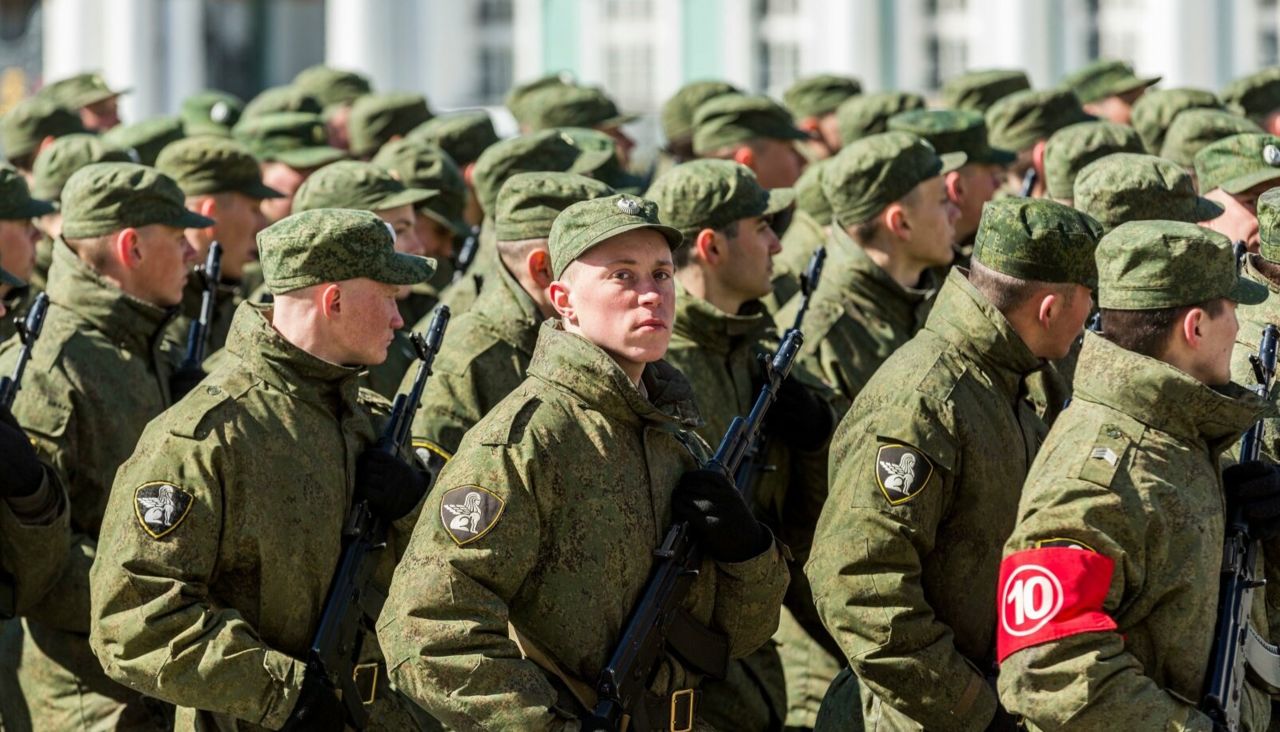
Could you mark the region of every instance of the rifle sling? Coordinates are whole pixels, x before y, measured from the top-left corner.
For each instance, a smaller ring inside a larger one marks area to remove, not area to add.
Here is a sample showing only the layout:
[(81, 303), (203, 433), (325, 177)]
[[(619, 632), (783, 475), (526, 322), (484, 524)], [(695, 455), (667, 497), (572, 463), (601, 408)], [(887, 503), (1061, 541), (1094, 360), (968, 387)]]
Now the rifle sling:
[(514, 641), (523, 656), (560, 681), (584, 710), (593, 710), (597, 702), (597, 694), (589, 684), (566, 673), (556, 661), (509, 623), (508, 628), (509, 637)]
[(682, 607), (676, 611), (668, 631), (667, 646), (685, 665), (700, 674), (722, 680), (727, 675), (729, 660), (729, 639), (722, 633), (711, 629), (699, 622)]

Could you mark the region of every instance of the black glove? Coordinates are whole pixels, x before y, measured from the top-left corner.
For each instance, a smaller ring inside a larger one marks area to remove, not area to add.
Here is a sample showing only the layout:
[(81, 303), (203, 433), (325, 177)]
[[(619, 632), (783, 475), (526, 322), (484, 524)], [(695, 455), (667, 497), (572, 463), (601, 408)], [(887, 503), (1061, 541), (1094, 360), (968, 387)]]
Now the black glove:
[(1274, 465), (1260, 461), (1250, 461), (1228, 467), (1222, 472), (1229, 516), (1239, 509), (1248, 524), (1251, 538), (1265, 540), (1280, 536), (1280, 473)]
[(43, 468), (28, 437), (7, 408), (0, 407), (0, 498), (19, 498), (32, 495), (39, 489), (43, 478)]
[(170, 375), (169, 382), (172, 401), (176, 402), (198, 385), (207, 375), (202, 368), (197, 367), (190, 369), (180, 368)]
[(355, 488), (357, 500), (367, 500), (372, 510), (388, 521), (395, 521), (409, 514), (425, 496), (428, 488), (427, 478), (420, 470), (401, 459), (376, 449), (366, 449), (358, 458), (356, 471)]
[(835, 416), (830, 406), (809, 388), (789, 377), (781, 383), (776, 400), (765, 417), (764, 431), (771, 437), (782, 441), (786, 444), (801, 451), (812, 451), (820, 449), (829, 441), (835, 426)]
[(688, 522), (691, 530), (698, 539), (707, 555), (718, 561), (739, 562), (756, 556), (767, 548), (771, 533), (755, 519), (745, 501), (732, 481), (716, 470), (698, 469), (683, 473), (672, 495), (672, 514), (676, 520)]
[(326, 677), (314, 667), (309, 666), (306, 671), (299, 697), (292, 712), (282, 728), (282, 732), (298, 732), (303, 730), (325, 732), (342, 732), (345, 727), (345, 709), (334, 688)]

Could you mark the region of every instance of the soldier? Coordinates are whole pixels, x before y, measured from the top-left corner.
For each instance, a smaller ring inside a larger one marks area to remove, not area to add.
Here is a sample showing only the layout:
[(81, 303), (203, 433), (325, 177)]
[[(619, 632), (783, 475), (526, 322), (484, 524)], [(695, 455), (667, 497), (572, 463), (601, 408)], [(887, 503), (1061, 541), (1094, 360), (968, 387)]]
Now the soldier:
[(1212, 142), (1238, 134), (1262, 132), (1261, 128), (1247, 119), (1226, 111), (1211, 109), (1191, 109), (1177, 115), (1171, 122), (1158, 155), (1176, 162), (1194, 175), (1194, 158), (1201, 148)]
[(776, 313), (801, 291), (800, 277), (815, 251), (827, 241), (832, 217), (831, 208), (822, 191), (821, 172), (832, 158), (828, 158), (808, 164), (795, 186), (795, 207), (787, 215), (789, 222), (780, 238), (781, 250), (773, 259), (772, 292), (763, 298), (762, 302), (770, 313)]
[(348, 133), (348, 148), (354, 158), (367, 160), (372, 158), (383, 144), (403, 137), (411, 131), (434, 116), (428, 107), (426, 99), (421, 95), (401, 93), (367, 94), (357, 99), (352, 105), (347, 125)]
[(322, 65), (314, 65), (299, 72), (292, 81), (292, 86), (315, 97), (323, 107), (322, 113), (329, 135), (329, 145), (341, 150), (347, 150), (349, 145), (349, 131), (348, 126), (352, 104), (360, 97), (373, 92), (369, 78), (355, 72), (336, 69)]
[(925, 99), (917, 94), (905, 92), (882, 92), (856, 96), (842, 103), (836, 112), (838, 128), (843, 147), (867, 136), (888, 131), (888, 120), (894, 116), (906, 112), (926, 109)]
[(1043, 164), (1045, 147), (1049, 138), (1061, 128), (1090, 119), (1080, 107), (1079, 99), (1070, 90), (1026, 90), (1005, 96), (989, 108), (985, 118), (988, 130), (988, 139), (993, 147), (1014, 151), (1017, 155), (1016, 161), (1006, 169), (1006, 191), (1020, 195), (1034, 169), (1034, 181), (1028, 193), (1034, 197), (1044, 197), (1046, 190)]
[(941, 101), (944, 108), (976, 111), (983, 114), (996, 102), (1008, 95), (1031, 88), (1029, 80), (1023, 71), (1015, 70), (990, 69), (971, 71), (954, 76), (945, 81), (941, 90)]
[(1155, 155), (1160, 153), (1167, 132), (1174, 119), (1181, 113), (1190, 109), (1222, 109), (1222, 104), (1214, 94), (1208, 91), (1194, 88), (1150, 89), (1134, 103), (1131, 115), (1131, 124), (1141, 138), (1146, 152)]
[[(867, 384), (833, 437), (830, 497), (818, 525), (807, 570), (823, 620), (841, 646), (861, 686), (861, 711), (869, 729), (990, 729), (999, 704), (990, 678), (994, 675), (995, 584), (1002, 545), (1013, 525), (1020, 488), (1046, 429), (1025, 398), (1025, 379), (1050, 359), (1064, 358), (1089, 315), (1097, 273), (1092, 256), (1101, 230), (1090, 218), (1054, 202), (1009, 198), (987, 204), (975, 245), (971, 271), (952, 270), (923, 330), (890, 357)], [(826, 703), (860, 704), (834, 691)], [(1012, 719), (993, 727), (1013, 730)]]
[(184, 134), (181, 119), (175, 116), (161, 116), (126, 125), (117, 126), (102, 135), (103, 142), (109, 146), (125, 151), (133, 161), (144, 165), (153, 166), (160, 152), (168, 145), (183, 138)]
[[(809, 372), (819, 376), (842, 397), (842, 409), (846, 409), (878, 366), (921, 327), (937, 287), (932, 269), (950, 264), (954, 257), (954, 223), (959, 213), (946, 194), (943, 176), (965, 164), (965, 153), (949, 153), (940, 157), (926, 141), (906, 132), (893, 132), (870, 136), (845, 147), (825, 168), (821, 187), (833, 211), (827, 266), (802, 323), (805, 339), (800, 362)], [(795, 299), (774, 318), (780, 324), (791, 325), (799, 305)]]
[(1149, 88), (1160, 81), (1161, 77), (1138, 78), (1130, 65), (1117, 60), (1099, 59), (1069, 75), (1063, 81), (1061, 86), (1076, 93), (1088, 114), (1118, 124), (1129, 125), (1131, 116), (1132, 106)]
[[(62, 236), (55, 245), (47, 290), (51, 303), (41, 336), (35, 346), (12, 411), (45, 462), (52, 467), (69, 496), (72, 543), (57, 583), (25, 619), (18, 679), (37, 729), (63, 730), (144, 727), (152, 716), (140, 696), (109, 681), (89, 648), (88, 573), (95, 554), (102, 515), (116, 470), (132, 451), (145, 425), (171, 403), (170, 368), (177, 359), (160, 336), (170, 309), (179, 304), (194, 255), (183, 230), (212, 226), (213, 221), (185, 209), (183, 195), (173, 180), (148, 167), (127, 163), (97, 163), (82, 168), (69, 179), (62, 197)], [(0, 354), (0, 372), (10, 372), (18, 355), (17, 340), (10, 340)]]
[(557, 128), (570, 139), (574, 146), (585, 151), (600, 153), (598, 165), (593, 167), (582, 165), (575, 165), (575, 172), (599, 180), (620, 193), (639, 195), (644, 187), (645, 182), (641, 177), (631, 173), (622, 167), (616, 154), (617, 147), (614, 138), (598, 130), (580, 127)]
[[(1237, 331), (1236, 304), (1260, 304), (1267, 288), (1239, 276), (1229, 240), (1217, 233), (1179, 221), (1127, 222), (1103, 237), (1097, 248), (1102, 334), (1086, 333), (1073, 402), (1051, 429), (1022, 490), (1014, 531), (1005, 544), (997, 595), (1000, 619), (996, 627), (1000, 702), (1034, 729), (1213, 729), (1211, 721), (1198, 709), (1213, 644), (1224, 536), (1224, 505), (1250, 493), (1263, 500), (1242, 506), (1254, 537), (1276, 536), (1274, 517), (1280, 486), (1274, 470), (1255, 463), (1220, 472), (1218, 457), (1263, 413), (1263, 400), (1230, 381), (1231, 348)], [(1269, 705), (1265, 697), (1249, 689), (1243, 702), (1243, 729), (1266, 730)]]
[[(17, 282), (8, 282), (7, 292), (0, 298), (13, 314), (23, 315), (38, 291), (26, 285), (35, 269), (37, 252), (35, 247), (41, 235), (32, 220), (54, 212), (54, 206), (47, 201), (32, 198), (25, 180), (18, 170), (10, 166), (0, 164), (0, 258), (6, 263), (8, 272)], [(11, 318), (0, 318), (0, 339), (8, 339), (15, 331)]]
[(826, 74), (822, 74), (797, 80), (783, 93), (783, 102), (793, 116), (797, 127), (809, 134), (810, 138), (802, 144), (807, 159), (811, 162), (829, 157), (838, 152), (842, 144), (836, 113), (837, 108), (847, 99), (861, 94), (862, 88), (860, 81), (849, 77)]
[(1196, 173), (1199, 189), (1205, 197), (1223, 207), (1224, 214), (1201, 224), (1221, 233), (1234, 242), (1243, 241), (1251, 252), (1257, 252), (1259, 247), (1258, 224), (1256, 209), (1258, 197), (1280, 181), (1280, 138), (1264, 134), (1240, 134), (1223, 139), (1205, 146), (1196, 155)]
[(282, 85), (264, 89), (247, 103), (241, 115), (241, 122), (268, 115), (283, 113), (300, 113), (321, 115), (323, 108), (318, 99), (310, 92), (291, 85)]
[(191, 95), (183, 100), (179, 113), (182, 123), (184, 133), (189, 136), (211, 135), (221, 137), (231, 137), (234, 126), (238, 123), (245, 106), (243, 101), (234, 95), (216, 90), (207, 90)]
[(693, 150), (699, 158), (731, 159), (751, 169), (764, 188), (791, 187), (802, 173), (805, 161), (794, 147), (795, 140), (809, 140), (809, 135), (795, 126), (788, 112), (768, 97), (738, 94), (725, 94), (713, 98), (699, 107), (694, 118)]
[(518, 124), (520, 133), (525, 134), (532, 131), (529, 122), (531, 111), (526, 108), (525, 102), (534, 93), (548, 87), (574, 85), (573, 74), (565, 71), (559, 71), (525, 82), (513, 85), (509, 90), (504, 100), (504, 104)]
[(1077, 175), (1073, 188), (1073, 206), (1098, 221), (1106, 233), (1126, 222), (1144, 220), (1167, 220), (1191, 223), (1207, 222), (1223, 213), (1224, 207), (1198, 195), (1191, 176), (1177, 164), (1160, 157), (1128, 153), (1114, 153), (1087, 165)]
[(1080, 170), (1095, 160), (1117, 152), (1143, 153), (1144, 149), (1137, 132), (1131, 127), (1110, 122), (1097, 121), (1076, 123), (1054, 133), (1045, 145), (1043, 166), (1045, 174), (1046, 193), (1049, 198), (1068, 206), (1072, 206), (1074, 181)]
[(0, 145), (8, 162), (29, 178), (37, 155), (61, 136), (86, 132), (85, 128), (76, 115), (61, 108), (51, 101), (37, 96), (20, 101), (0, 119)]
[(1222, 100), (1233, 112), (1247, 117), (1271, 135), (1280, 134), (1280, 68), (1270, 67), (1233, 81), (1222, 92)]
[[(479, 227), (484, 216), (470, 182), (475, 164), (482, 153), (499, 140), (489, 114), (482, 109), (439, 116), (427, 121), (410, 132), (408, 139), (438, 146), (446, 152), (462, 173), (467, 182), (465, 218), (469, 225)], [(470, 232), (462, 232), (459, 236), (465, 236)]]
[(660, 163), (654, 175), (655, 180), (667, 169), (676, 164), (695, 159), (693, 148), (694, 117), (697, 109), (704, 103), (716, 97), (727, 94), (740, 94), (741, 90), (727, 82), (714, 80), (688, 82), (663, 104), (660, 114), (661, 126), (666, 142), (662, 152), (666, 162)]
[(39, 96), (52, 101), (61, 107), (79, 116), (85, 130), (102, 134), (121, 123), (118, 113), (118, 97), (132, 90), (128, 89), (112, 90), (99, 73), (86, 72), (53, 82), (40, 90)]
[[(1270, 293), (1265, 301), (1257, 305), (1242, 305), (1237, 308), (1237, 317), (1240, 327), (1232, 360), (1232, 381), (1247, 385), (1257, 382), (1249, 357), (1258, 353), (1262, 331), (1267, 324), (1280, 324), (1280, 298), (1275, 293), (1280, 290), (1280, 190), (1273, 189), (1259, 196), (1257, 207), (1260, 244), (1259, 251), (1245, 255), (1241, 269), (1243, 276), (1267, 287)], [(1268, 418), (1261, 450), (1265, 458), (1275, 461), (1280, 457), (1280, 443), (1277, 439), (1276, 419)], [(1267, 558), (1266, 567), (1280, 566), (1280, 562)], [(1272, 630), (1280, 629), (1280, 623), (1270, 622)]]
[(567, 127), (584, 127), (598, 130), (610, 136), (615, 142), (617, 159), (623, 168), (629, 167), (635, 142), (622, 128), (639, 118), (635, 115), (621, 113), (614, 101), (599, 88), (574, 85), (551, 85), (528, 94), (521, 102), (522, 114), (521, 123), (531, 131), (537, 131)]
[[(430, 260), (394, 252), (392, 235), (382, 220), (368, 212), (322, 209), (295, 214), (260, 234), (264, 276), (275, 298), (270, 308), (244, 303), (237, 311), (226, 350), (233, 355), (196, 390), (152, 422), (117, 475), (102, 525), (102, 538), (111, 548), (93, 564), (92, 647), (116, 681), (177, 705), (176, 730), (239, 729), (343, 730), (344, 709), (328, 679), (305, 661), (343, 545), (343, 523), (355, 498), (368, 498), (375, 511), (395, 522), (373, 586), (381, 593), (417, 515), (414, 510), (428, 486), (418, 466), (372, 448), (388, 410), (387, 402), (357, 387), (358, 373), (384, 359), (393, 331), (401, 325), (393, 297), (398, 287), (425, 280), (432, 273)], [(373, 729), (414, 729), (407, 702), (387, 686), (386, 670), (373, 638), (366, 638), (355, 674)]]
[(328, 136), (321, 119), (314, 114), (294, 113), (280, 113), (242, 120), (233, 130), (233, 137), (247, 146), (260, 162), (264, 184), (284, 194), (282, 198), (263, 200), (261, 208), (269, 223), (275, 222), (289, 215), (295, 193), (308, 176), (323, 166), (346, 157), (345, 153), (327, 144)]

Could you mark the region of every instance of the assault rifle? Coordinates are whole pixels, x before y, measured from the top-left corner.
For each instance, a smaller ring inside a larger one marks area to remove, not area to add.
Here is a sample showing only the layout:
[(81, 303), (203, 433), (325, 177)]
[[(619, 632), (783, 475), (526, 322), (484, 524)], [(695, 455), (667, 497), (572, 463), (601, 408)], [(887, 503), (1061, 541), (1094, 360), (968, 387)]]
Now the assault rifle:
[[(357, 729), (363, 729), (367, 721), (365, 706), (374, 700), (361, 694), (360, 683), (362, 675), (367, 679), (371, 690), (377, 686), (377, 664), (363, 664), (359, 662), (365, 637), (374, 633), (373, 624), (381, 611), (386, 596), (371, 584), (381, 551), (385, 548), (390, 522), (374, 510), (368, 501), (357, 498), (344, 524), (342, 553), (328, 591), (320, 621), (309, 649), (307, 663), (323, 672), (339, 691), (348, 715), (348, 724)], [(441, 305), (436, 311), (425, 336), (415, 332), (409, 336), (420, 362), (410, 391), (396, 395), (389, 420), (373, 449), (397, 456), (409, 438), (411, 425), (450, 317), (449, 307)]]
[(1024, 174), (1020, 189), (1020, 197), (1025, 198), (1030, 197), (1038, 178), (1038, 172), (1034, 167), (1030, 167)]
[(6, 409), (11, 409), (21, 384), (26, 367), (31, 357), (34, 345), (42, 330), (49, 303), (47, 293), (40, 293), (33, 302), (25, 317), (15, 321), (18, 336), (22, 345), (12, 376), (0, 377), (0, 406)]
[(213, 241), (210, 245), (204, 265), (196, 269), (197, 276), (201, 277), (204, 285), (199, 315), (191, 324), (189, 328), (185, 356), (178, 369), (179, 372), (193, 372), (200, 369), (204, 359), (208, 343), (210, 324), (217, 299), (217, 289), (220, 283), (222, 248), (219, 242)]

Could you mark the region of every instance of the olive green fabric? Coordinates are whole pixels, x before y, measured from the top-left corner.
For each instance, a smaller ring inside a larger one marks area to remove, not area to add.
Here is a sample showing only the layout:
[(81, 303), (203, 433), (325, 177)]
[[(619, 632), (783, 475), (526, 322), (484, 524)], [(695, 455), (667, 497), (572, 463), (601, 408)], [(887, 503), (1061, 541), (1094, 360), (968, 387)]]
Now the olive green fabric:
[(1032, 88), (1025, 72), (1017, 70), (989, 69), (972, 71), (954, 76), (945, 81), (941, 90), (942, 106), (946, 108), (973, 110), (983, 114), (996, 102), (1008, 95)]
[(349, 147), (352, 155), (360, 157), (371, 157), (384, 144), (393, 138), (406, 136), (415, 128), (434, 117), (423, 95), (400, 93), (381, 94), (370, 94), (360, 97), (353, 103), (348, 120)]
[(504, 99), (504, 104), (522, 128), (527, 127), (529, 112), (525, 109), (524, 102), (529, 96), (542, 89), (552, 86), (566, 86), (574, 84), (573, 75), (563, 70), (512, 86)]
[(169, 144), (183, 139), (184, 133), (181, 120), (175, 116), (163, 116), (125, 125), (119, 125), (109, 130), (102, 135), (103, 142), (110, 146), (127, 152), (134, 161), (146, 165), (153, 166), (160, 152)]
[(1180, 113), (1189, 109), (1222, 109), (1223, 105), (1213, 93), (1205, 90), (1193, 88), (1175, 88), (1173, 89), (1153, 89), (1146, 92), (1133, 104), (1131, 112), (1131, 124), (1141, 138), (1147, 152), (1151, 154), (1159, 154), (1169, 128), (1173, 121)]
[(624, 193), (611, 196), (583, 201), (570, 205), (555, 219), (549, 237), (548, 246), (553, 277), (558, 279), (570, 264), (592, 248), (615, 236), (638, 229), (651, 229), (662, 235), (673, 250), (682, 244), (682, 234), (677, 230), (659, 221), (657, 205), (651, 201)]
[(619, 192), (625, 192), (639, 195), (644, 182), (642, 178), (625, 170), (617, 157), (617, 146), (613, 137), (606, 133), (595, 129), (576, 127), (563, 127), (558, 130), (568, 136), (574, 146), (585, 152), (594, 153), (593, 158), (599, 162), (593, 166), (588, 166), (585, 161), (574, 165), (573, 171), (602, 181)]
[(1108, 231), (1128, 221), (1161, 219), (1194, 223), (1211, 220), (1225, 212), (1222, 206), (1198, 195), (1191, 175), (1176, 163), (1160, 157), (1127, 153), (1115, 153), (1089, 164), (1077, 174), (1073, 190), (1073, 206), (1102, 224)]
[(73, 111), (130, 92), (130, 88), (113, 90), (99, 72), (85, 72), (52, 82), (41, 89), (39, 95), (53, 101), (64, 108)]
[(1073, 91), (1083, 103), (1097, 102), (1110, 96), (1123, 94), (1154, 85), (1160, 81), (1162, 77), (1137, 77), (1131, 65), (1117, 60), (1099, 59), (1068, 75), (1062, 82), (1062, 87)]
[(742, 219), (775, 214), (793, 205), (795, 198), (794, 190), (789, 188), (763, 189), (752, 171), (739, 163), (723, 160), (695, 160), (675, 166), (649, 188), (645, 196), (657, 203), (659, 220), (680, 231), (685, 241), (691, 242), (702, 229), (722, 229)]
[(292, 86), (314, 96), (324, 108), (334, 105), (345, 105), (353, 103), (357, 98), (373, 91), (369, 78), (353, 71), (337, 69), (321, 64), (311, 66), (299, 72), (292, 81)]
[(696, 155), (703, 156), (725, 148), (758, 139), (797, 140), (809, 139), (809, 135), (795, 127), (789, 112), (775, 101), (763, 95), (731, 94), (721, 94), (710, 99), (696, 109), (694, 116), (693, 149)]
[(417, 206), (433, 196), (433, 191), (407, 187), (387, 170), (371, 162), (355, 161), (340, 161), (326, 166), (309, 176), (299, 187), (294, 196), (292, 208), (293, 213), (317, 209), (356, 209), (366, 211), (383, 211), (406, 205)]
[(408, 187), (433, 191), (437, 194), (418, 203), (416, 208), (442, 225), (452, 230), (455, 236), (464, 237), (470, 233), (471, 226), (464, 218), (468, 190), (462, 173), (451, 157), (438, 146), (407, 138), (390, 142), (382, 147), (371, 162), (389, 171)]
[(920, 137), (906, 132), (888, 132), (859, 139), (845, 146), (824, 169), (821, 177), (823, 192), (832, 209), (834, 219), (844, 226), (850, 226), (868, 221), (890, 204), (901, 199), (924, 180), (960, 168), (968, 160), (963, 152), (954, 152), (939, 156), (932, 146)]
[(1094, 253), (1102, 233), (1100, 224), (1077, 210), (1045, 199), (1011, 198), (989, 201), (984, 205), (972, 255), (972, 260), (990, 269), (1018, 279), (1044, 282), (1081, 284), (1095, 290), (1099, 282)]
[(185, 197), (174, 180), (153, 168), (133, 163), (104, 162), (87, 165), (76, 172), (67, 180), (61, 200), (62, 222), (62, 236), (71, 240), (96, 237), (126, 228), (158, 224), (180, 228), (205, 228), (213, 225), (215, 221), (185, 209)]
[(832, 217), (832, 208), (823, 191), (822, 186), (821, 174), (824, 168), (828, 165), (831, 158), (827, 158), (807, 166), (795, 185), (797, 209), (810, 215), (818, 223), (824, 226), (830, 224)]
[(18, 170), (10, 165), (0, 164), (0, 220), (25, 220), (42, 216), (54, 211), (55, 207), (47, 201), (33, 198), (28, 188), (26, 180)]
[(1260, 245), (1260, 255), (1270, 263), (1280, 263), (1280, 190), (1272, 189), (1262, 194), (1258, 199), (1256, 206)]
[(323, 122), (317, 114), (287, 112), (242, 119), (233, 130), (233, 137), (247, 146), (255, 156), (264, 162), (279, 162), (297, 169), (317, 168), (346, 157), (346, 153), (328, 145), (328, 135)]
[(1075, 179), (1081, 169), (1095, 160), (1117, 152), (1143, 153), (1144, 148), (1140, 138), (1132, 127), (1104, 121), (1090, 121), (1070, 125), (1056, 132), (1049, 138), (1045, 148), (1043, 165), (1047, 192), (1052, 199), (1067, 200), (1072, 198)]
[(783, 103), (795, 118), (817, 117), (835, 112), (843, 101), (862, 93), (861, 81), (850, 77), (831, 74), (821, 74), (798, 79), (783, 93)]
[(633, 121), (638, 117), (620, 113), (616, 104), (601, 88), (575, 85), (551, 85), (529, 93), (521, 102), (522, 117), (519, 121), (533, 131), (564, 127), (613, 128)]
[(230, 137), (232, 128), (237, 124), (243, 112), (245, 105), (243, 101), (234, 95), (216, 90), (207, 90), (191, 95), (183, 100), (179, 113), (184, 132), (187, 136), (210, 135)]
[(1195, 157), (1195, 169), (1199, 190), (1206, 192), (1219, 188), (1233, 195), (1241, 193), (1257, 186), (1280, 180), (1280, 138), (1266, 134), (1238, 134), (1215, 141), (1201, 148)]
[(247, 103), (241, 114), (241, 120), (249, 120), (259, 117), (282, 113), (301, 113), (318, 115), (323, 111), (323, 107), (315, 96), (308, 92), (292, 85), (283, 85), (265, 89)]
[(459, 167), (475, 162), (486, 149), (499, 141), (489, 114), (483, 110), (474, 110), (449, 114), (435, 117), (419, 125), (408, 134), (408, 138), (437, 145), (446, 151)]
[[(12, 500), (0, 501), (0, 571), (7, 572), (13, 595), (13, 611), (19, 616), (24, 614), (56, 583), (69, 551), (69, 506), (64, 490), (54, 477), (46, 472), (37, 491), (21, 501), (25, 504), (19, 508)], [(50, 515), (50, 502), (53, 507)]]
[(1080, 101), (1072, 91), (1064, 89), (1025, 90), (1003, 97), (988, 109), (985, 116), (990, 143), (995, 147), (1018, 152), (1032, 148), (1037, 142), (1048, 139), (1054, 133), (1067, 126), (1092, 119), (1082, 109)]
[(508, 179), (499, 192), (496, 213), (496, 237), (498, 241), (519, 241), (549, 238), (554, 221), (564, 209), (577, 202), (614, 195), (615, 191), (604, 183), (578, 174), (549, 172), (545, 173), (519, 173)]
[(1188, 169), (1193, 168), (1195, 156), (1206, 144), (1237, 134), (1264, 132), (1259, 126), (1245, 118), (1225, 111), (1210, 109), (1191, 109), (1178, 114), (1171, 123), (1160, 151), (1160, 156), (1171, 160)]
[(1266, 116), (1280, 108), (1280, 67), (1273, 66), (1258, 71), (1233, 81), (1224, 88), (1221, 95), (1222, 100), (1231, 110), (1260, 124), (1264, 124)]
[(247, 147), (232, 140), (210, 136), (199, 136), (178, 141), (166, 147), (157, 158), (155, 168), (172, 178), (187, 197), (228, 192), (238, 192), (258, 200), (284, 197), (282, 193), (265, 185), (262, 180), (259, 164)]
[(60, 137), (37, 155), (32, 172), (32, 192), (36, 197), (55, 202), (60, 201), (63, 188), (71, 175), (81, 168), (95, 162), (131, 162), (127, 153), (104, 145), (99, 136), (86, 133), (77, 133)]
[(849, 99), (841, 104), (836, 111), (838, 128), (842, 144), (846, 146), (855, 141), (868, 136), (888, 131), (888, 120), (901, 113), (926, 108), (925, 100), (920, 95), (904, 92), (880, 92), (861, 95)]
[(18, 103), (0, 119), (0, 145), (6, 157), (11, 161), (36, 151), (45, 138), (86, 132), (78, 115), (60, 107), (55, 103), (42, 97), (31, 97)]
[(472, 174), (472, 184), (482, 209), (490, 216), (495, 209), (497, 195), (502, 185), (510, 176), (520, 172), (552, 172), (577, 171), (580, 167), (590, 169), (599, 167), (608, 155), (602, 151), (584, 151), (576, 146), (569, 136), (558, 130), (544, 130), (501, 141), (488, 148), (477, 161)]
[(912, 133), (927, 140), (939, 154), (962, 152), (968, 157), (966, 162), (1003, 165), (1013, 162), (1017, 156), (1011, 151), (992, 148), (989, 143), (984, 118), (980, 113), (969, 110), (912, 110), (895, 115), (887, 121), (887, 130)]
[(660, 120), (664, 136), (668, 142), (690, 142), (693, 135), (695, 113), (702, 104), (718, 96), (729, 94), (740, 94), (741, 90), (728, 82), (715, 80), (693, 81), (684, 85), (664, 103), (660, 112)]

